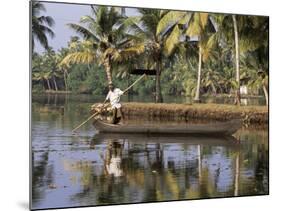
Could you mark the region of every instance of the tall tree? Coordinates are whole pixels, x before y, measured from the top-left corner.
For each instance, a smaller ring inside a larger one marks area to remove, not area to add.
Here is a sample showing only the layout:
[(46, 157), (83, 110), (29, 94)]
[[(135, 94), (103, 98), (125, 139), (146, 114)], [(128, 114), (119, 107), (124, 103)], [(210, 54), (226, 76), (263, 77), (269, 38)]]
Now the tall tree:
[(45, 64), (42, 56), (38, 54), (36, 52), (32, 54), (32, 81), (37, 81), (41, 83), (42, 85), (43, 90), (45, 90), (45, 84), (47, 84), (47, 89), (49, 90), (51, 89), (49, 80), (50, 78), (50, 73), (44, 69)]
[(209, 36), (207, 32), (207, 26), (209, 22), (209, 14), (207, 13), (203, 13), (195, 12), (192, 17), (190, 24), (187, 29), (186, 34), (190, 37), (197, 37), (198, 43), (198, 63), (197, 80), (197, 84), (196, 91), (194, 99), (196, 102), (200, 102), (200, 90), (202, 65), (202, 61), (206, 59), (207, 59), (209, 52), (209, 46), (210, 41), (208, 41)]
[(242, 77), (246, 76), (250, 78), (248, 85), (252, 86), (258, 89), (262, 89), (264, 93), (267, 102), (268, 104), (268, 90), (267, 92), (268, 84), (268, 39), (269, 23), (267, 17), (251, 16), (244, 16), (232, 15), (233, 29), (232, 28), (233, 33), (232, 35), (235, 48), (236, 86), (236, 104), (239, 104), (240, 98), (240, 81)]
[[(62, 77), (61, 71), (60, 73), (58, 66), (59, 61), (57, 56), (54, 50), (50, 47), (44, 52), (44, 53), (42, 56), (42, 62), (43, 60), (42, 68), (42, 72), (46, 73), (46, 76), (48, 76), (48, 80), (47, 81), (49, 88), (53, 89), (56, 91), (58, 91), (58, 87), (57, 80), (58, 79)], [(50, 83), (51, 82), (53, 83)]]
[(143, 42), (146, 47), (146, 52), (151, 61), (152, 65), (156, 70), (155, 91), (155, 102), (163, 102), (163, 99), (161, 91), (161, 74), (163, 70), (164, 61), (165, 57), (170, 56), (174, 53), (175, 46), (179, 40), (180, 34), (180, 30), (179, 25), (174, 23), (179, 21), (185, 19), (189, 18), (189, 13), (183, 12), (178, 12), (162, 10), (146, 9), (140, 9), (138, 10), (141, 15), (138, 20), (137, 24), (133, 25), (135, 34), (142, 38)]
[(31, 3), (32, 23), (32, 52), (34, 49), (35, 43), (34, 39), (38, 40), (41, 45), (46, 49), (49, 47), (47, 35), (49, 35), (52, 39), (55, 35), (51, 28), (54, 24), (55, 23), (52, 17), (48, 16), (40, 16), (40, 13), (46, 11), (45, 6), (40, 2), (36, 1), (32, 1)]
[(126, 17), (121, 16), (120, 8), (100, 6), (97, 7), (91, 6), (92, 15), (82, 16), (80, 20), (80, 24), (72, 23), (67, 25), (79, 34), (83, 36), (84, 40), (80, 46), (75, 52), (71, 52), (63, 59), (62, 64), (81, 63), (90, 64), (95, 62), (104, 67), (107, 77), (108, 84), (112, 84), (112, 71), (114, 64), (130, 59), (136, 54), (141, 54), (144, 50), (144, 45), (138, 43), (138, 39), (133, 35), (128, 33), (128, 26), (130, 25), (130, 21), (126, 21)]
[(249, 75), (251, 79), (249, 81), (248, 85), (252, 86), (258, 89), (262, 89), (266, 100), (267, 106), (269, 101), (268, 90), (269, 66), (269, 48), (268, 44), (269, 34), (269, 21), (268, 17), (250, 16), (245, 17), (241, 18), (244, 24), (242, 29), (240, 33), (241, 35), (240, 46), (240, 50), (242, 54), (243, 58), (241, 59), (242, 65), (243, 65), (241, 69)]
[(69, 73), (70, 67), (66, 66), (68, 65), (62, 64), (62, 65), (60, 64), (61, 62), (69, 52), (69, 48), (61, 48), (56, 55), (57, 67), (61, 72), (62, 72), (63, 76), (65, 91), (68, 91), (68, 85), (67, 78)]
[(240, 54), (239, 49), (239, 39), (238, 30), (238, 26), (236, 18), (236, 15), (232, 15), (234, 31), (235, 49), (235, 60), (236, 78), (236, 96), (236, 100), (235, 104), (239, 105), (241, 104), (240, 87), (240, 69), (239, 64), (240, 60), (239, 58)]

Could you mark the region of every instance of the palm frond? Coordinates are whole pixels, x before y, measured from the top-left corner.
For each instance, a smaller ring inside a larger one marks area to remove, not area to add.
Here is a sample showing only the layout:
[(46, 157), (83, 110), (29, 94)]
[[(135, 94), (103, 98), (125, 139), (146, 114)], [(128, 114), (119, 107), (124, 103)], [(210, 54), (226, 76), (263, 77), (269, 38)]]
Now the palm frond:
[(93, 33), (83, 26), (82, 26), (78, 24), (70, 23), (66, 25), (68, 26), (72, 29), (77, 33), (81, 35), (86, 39), (88, 39), (92, 38), (96, 41), (100, 41), (99, 40)]
[(54, 32), (48, 27), (52, 27), (54, 24), (55, 23), (53, 19), (49, 16), (39, 16), (40, 14), (40, 12), (45, 11), (45, 9), (44, 4), (43, 4), (39, 2), (32, 2), (32, 51), (34, 48), (34, 39), (37, 39), (42, 46), (46, 49), (49, 47), (48, 42), (47, 35), (49, 35), (52, 39), (54, 36)]
[(170, 55), (174, 49), (177, 44), (178, 44), (181, 32), (177, 24), (172, 31), (171, 33), (166, 40), (164, 48), (166, 55)]
[(40, 24), (44, 24), (45, 23), (50, 27), (54, 26), (55, 24), (55, 22), (53, 18), (49, 16), (41, 16), (37, 18), (37, 19)]
[(170, 11), (164, 15), (160, 20), (157, 25), (156, 34), (157, 35), (164, 32), (170, 27), (184, 17), (186, 13), (185, 12), (175, 11)]
[(89, 64), (94, 62), (96, 58), (96, 55), (92, 52), (86, 51), (82, 51), (84, 52), (77, 52), (68, 54), (61, 62), (60, 65), (64, 65), (68, 66), (72, 64), (78, 64), (80, 63), (85, 64)]
[(131, 47), (124, 49), (120, 52), (121, 57), (125, 59), (123, 60), (128, 60), (130, 58), (135, 57), (133, 56), (138, 55), (144, 52), (145, 51), (145, 47), (143, 43), (139, 44), (137, 44)]
[(200, 20), (200, 24), (201, 28), (205, 28), (206, 24), (207, 25), (209, 17), (209, 14), (207, 13), (202, 13), (200, 12), (198, 16)]
[(193, 14), (192, 19), (187, 29), (186, 34), (187, 35), (191, 37), (198, 36), (200, 36), (203, 32), (203, 31), (207, 24), (208, 23), (209, 15), (208, 13), (201, 13), (197, 12)]

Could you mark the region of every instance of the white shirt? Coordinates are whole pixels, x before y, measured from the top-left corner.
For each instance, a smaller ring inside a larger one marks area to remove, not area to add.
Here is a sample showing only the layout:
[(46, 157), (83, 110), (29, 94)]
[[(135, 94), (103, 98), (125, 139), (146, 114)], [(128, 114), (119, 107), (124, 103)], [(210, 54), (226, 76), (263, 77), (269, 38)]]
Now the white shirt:
[(117, 109), (121, 107), (120, 101), (120, 97), (124, 92), (119, 89), (120, 88), (116, 88), (112, 91), (109, 91), (107, 95), (106, 100), (110, 99), (108, 100), (110, 100), (110, 105), (111, 103), (112, 108), (117, 108)]

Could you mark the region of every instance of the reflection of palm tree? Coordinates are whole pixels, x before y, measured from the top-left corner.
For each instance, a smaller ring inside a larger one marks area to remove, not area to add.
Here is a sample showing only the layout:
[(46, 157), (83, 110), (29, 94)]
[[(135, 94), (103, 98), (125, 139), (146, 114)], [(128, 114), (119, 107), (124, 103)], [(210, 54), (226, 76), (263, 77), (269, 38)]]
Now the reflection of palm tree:
[(234, 186), (234, 196), (238, 196), (239, 192), (239, 184), (240, 168), (240, 152), (238, 152), (236, 156), (235, 163), (235, 171)]
[(259, 194), (260, 193), (268, 193), (268, 190), (265, 185), (264, 187), (264, 182), (267, 181), (268, 183), (267, 173), (265, 172), (268, 172), (268, 152), (265, 146), (263, 145), (257, 145), (257, 151), (256, 149), (257, 155), (256, 154), (257, 160), (257, 162), (255, 168), (255, 176), (257, 183), (256, 188)]
[(202, 168), (201, 153), (201, 145), (198, 145), (197, 152), (198, 150), (198, 173), (199, 185), (201, 183), (202, 179)]
[[(35, 158), (34, 159), (36, 153), (38, 154), (40, 152), (35, 152), (33, 151), (31, 155), (32, 169), (32, 200), (35, 201), (37, 200), (35, 199), (41, 199), (44, 192), (41, 191), (41, 187), (43, 187), (48, 185), (50, 184), (46, 184), (47, 182), (52, 183), (53, 181), (53, 168), (49, 168), (48, 170), (49, 156), (49, 149), (42, 153), (42, 154), (39, 159), (37, 154), (36, 158), (37, 157), (36, 161)], [(46, 176), (47, 174), (51, 176), (47, 178), (49, 179), (47, 180), (46, 181)], [(34, 206), (34, 204), (31, 205)]]
[[(133, 169), (127, 169), (126, 176), (127, 181), (131, 184), (140, 186), (140, 188), (149, 187), (144, 189), (145, 191), (143, 201), (161, 201), (165, 199), (163, 192), (164, 185), (168, 185), (171, 191), (176, 189), (172, 187), (173, 185), (168, 183), (167, 179), (171, 179), (171, 177), (163, 177), (164, 171), (163, 172), (164, 166), (163, 161), (164, 157), (163, 152), (159, 143), (155, 145), (155, 150), (148, 150), (145, 143), (143, 149), (139, 149), (135, 151), (131, 151), (135, 153), (143, 153), (146, 158), (148, 166), (144, 166), (149, 172), (148, 174), (144, 172), (142, 168), (140, 169), (138, 165), (140, 163), (129, 163), (130, 166), (134, 165)], [(175, 178), (172, 178), (172, 182), (173, 180)]]

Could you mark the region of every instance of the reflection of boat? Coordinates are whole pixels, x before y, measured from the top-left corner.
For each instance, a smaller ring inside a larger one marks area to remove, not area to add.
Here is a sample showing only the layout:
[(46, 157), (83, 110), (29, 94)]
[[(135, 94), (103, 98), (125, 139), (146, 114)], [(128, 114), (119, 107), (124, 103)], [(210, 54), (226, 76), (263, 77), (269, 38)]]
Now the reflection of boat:
[(193, 134), (185, 135), (173, 135), (147, 134), (138, 134), (118, 133), (97, 133), (93, 138), (93, 143), (91, 144), (97, 144), (98, 142), (102, 142), (110, 140), (121, 141), (127, 141), (131, 143), (143, 144), (152, 143), (181, 143), (191, 145), (202, 145), (223, 146), (238, 146), (239, 141), (234, 137), (229, 135), (215, 137), (217, 136), (213, 136), (191, 135)]
[(217, 122), (205, 124), (176, 124), (178, 125), (172, 124), (168, 125), (156, 124), (115, 124), (117, 125), (106, 123), (96, 118), (93, 123), (94, 127), (101, 133), (105, 132), (116, 133), (149, 134), (190, 134), (211, 135), (222, 136), (226, 135), (230, 135), (236, 132), (242, 125), (242, 121), (237, 119), (224, 122)]

